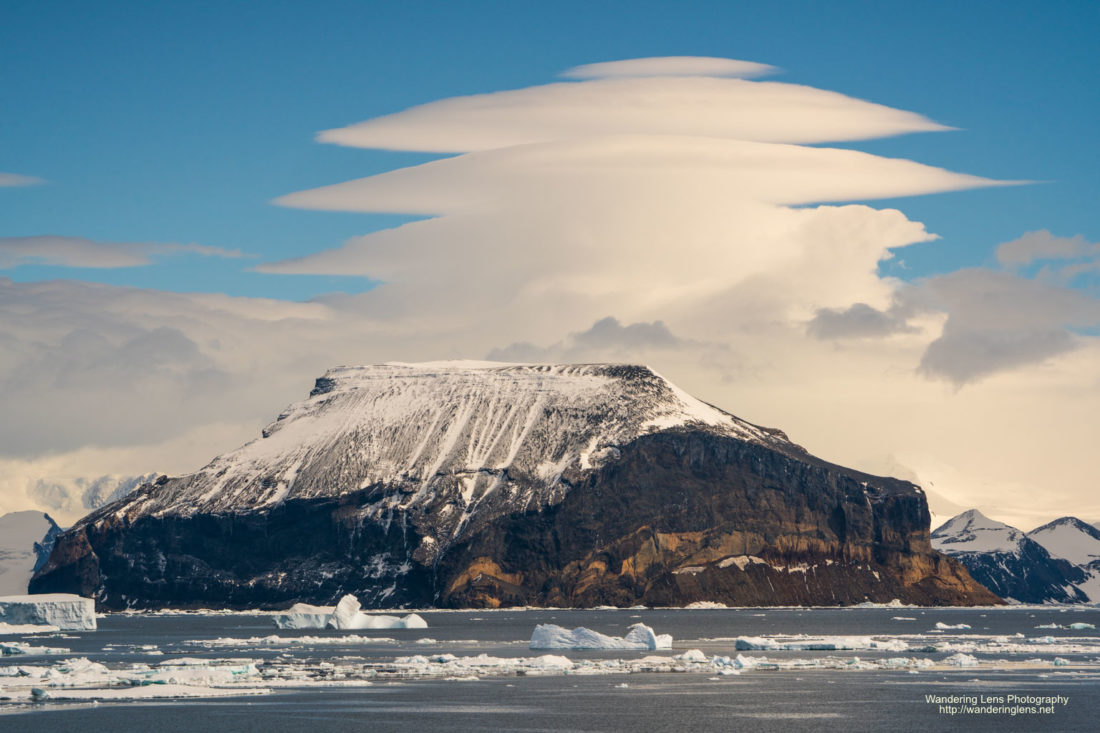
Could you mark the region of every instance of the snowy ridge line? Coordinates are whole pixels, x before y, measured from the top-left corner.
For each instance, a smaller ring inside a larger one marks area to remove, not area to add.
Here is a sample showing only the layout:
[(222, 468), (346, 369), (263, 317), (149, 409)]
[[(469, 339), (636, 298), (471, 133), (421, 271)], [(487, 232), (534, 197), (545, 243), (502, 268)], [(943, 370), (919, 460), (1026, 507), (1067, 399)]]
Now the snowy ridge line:
[[(261, 509), (294, 499), (311, 499), (371, 488), (383, 488), (375, 513), (426, 505), (443, 496), (468, 516), (503, 493), (506, 502), (517, 506), (546, 504), (563, 495), (562, 473), (593, 469), (616, 457), (616, 448), (651, 432), (691, 427), (746, 441), (803, 453), (781, 431), (758, 427), (696, 399), (645, 366), (605, 364), (524, 365), (483, 362), (432, 362), (421, 364), (396, 363), (331, 369), (318, 380), (309, 397), (288, 407), (262, 432), (264, 436), (217, 458), (197, 472), (174, 479), (163, 478), (91, 517), (215, 513)], [(516, 496), (515, 474), (535, 484), (532, 496)]]

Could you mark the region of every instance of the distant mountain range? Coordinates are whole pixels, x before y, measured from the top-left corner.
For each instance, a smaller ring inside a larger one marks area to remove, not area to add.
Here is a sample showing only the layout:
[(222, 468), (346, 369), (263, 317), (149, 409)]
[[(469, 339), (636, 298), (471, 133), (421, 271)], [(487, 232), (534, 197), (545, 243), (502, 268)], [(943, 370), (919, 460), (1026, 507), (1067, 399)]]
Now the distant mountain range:
[(1100, 529), (1073, 517), (1060, 518), (1026, 533), (1004, 523), (989, 518), (973, 508), (956, 516), (932, 532), (931, 539), (934, 548), (957, 559), (965, 565), (976, 580), (1003, 598), (1023, 603), (1100, 603)]
[(62, 517), (78, 517), (105, 505), (121, 499), (140, 486), (152, 481), (158, 476), (157, 472), (141, 475), (131, 475), (127, 476), (110, 474), (96, 477), (82, 477), (67, 479), (40, 479), (29, 487), (29, 493), (39, 506)]

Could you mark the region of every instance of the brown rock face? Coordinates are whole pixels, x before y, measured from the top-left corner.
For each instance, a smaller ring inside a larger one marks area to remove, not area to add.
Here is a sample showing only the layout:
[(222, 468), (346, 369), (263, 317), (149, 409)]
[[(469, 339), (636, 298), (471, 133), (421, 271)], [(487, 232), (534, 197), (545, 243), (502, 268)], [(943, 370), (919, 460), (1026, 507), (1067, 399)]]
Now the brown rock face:
[(696, 601), (717, 601), (732, 605), (827, 605), (898, 599), (907, 603), (965, 605), (1000, 603), (998, 598), (974, 581), (960, 564), (932, 550), (929, 541), (929, 515), (922, 491), (905, 482), (863, 475), (804, 456), (797, 457), (730, 439), (685, 430), (643, 437), (623, 450), (619, 461), (587, 476), (559, 504), (533, 516), (510, 517), (446, 554), (436, 571), (451, 580), (440, 600), (451, 606), (543, 605), (576, 606), (682, 605)]
[(737, 605), (841, 605), (867, 601), (951, 605), (996, 604), (1001, 600), (975, 582), (959, 563), (934, 551), (929, 544), (929, 514), (922, 491), (907, 482), (865, 475), (824, 462), (796, 450), (781, 450), (699, 430), (681, 428), (645, 435), (621, 447), (618, 457), (593, 470), (570, 469), (563, 477), (567, 490), (556, 504), (508, 513), (456, 535), (451, 543), (428, 550), (432, 513), (395, 513), (385, 522), (365, 521), (359, 509), (376, 501), (384, 486), (321, 499), (289, 501), (266, 510), (227, 514), (112, 519), (110, 514), (94, 515), (60, 538), (49, 561), (31, 583), (31, 592), (67, 591), (96, 596), (102, 608), (178, 606), (278, 607), (297, 601), (325, 603), (351, 592), (369, 607), (397, 606), (488, 607), (519, 605), (585, 606), (682, 605), (701, 600)]

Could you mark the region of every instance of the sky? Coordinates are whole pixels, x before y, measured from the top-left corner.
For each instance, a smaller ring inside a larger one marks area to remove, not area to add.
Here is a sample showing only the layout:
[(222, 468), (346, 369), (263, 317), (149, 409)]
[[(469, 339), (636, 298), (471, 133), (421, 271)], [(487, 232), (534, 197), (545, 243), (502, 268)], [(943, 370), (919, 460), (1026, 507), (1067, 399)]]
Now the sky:
[(938, 517), (972, 507), (1025, 529), (1066, 514), (1100, 520), (1093, 455), (1100, 429), (1100, 221), (1097, 213), (1098, 5), (1078, 2), (870, 3), (303, 3), (34, 3), (15, 0), (0, 9), (0, 79), (5, 111), (0, 131), (0, 408), (9, 417), (0, 428), (0, 512), (40, 507), (67, 521), (79, 517), (83, 490), (152, 472), (185, 473), (246, 441), (331, 365), (486, 356), (509, 361), (636, 361), (650, 364), (698, 397), (754, 422), (780, 428), (817, 455), (846, 465), (921, 482)]

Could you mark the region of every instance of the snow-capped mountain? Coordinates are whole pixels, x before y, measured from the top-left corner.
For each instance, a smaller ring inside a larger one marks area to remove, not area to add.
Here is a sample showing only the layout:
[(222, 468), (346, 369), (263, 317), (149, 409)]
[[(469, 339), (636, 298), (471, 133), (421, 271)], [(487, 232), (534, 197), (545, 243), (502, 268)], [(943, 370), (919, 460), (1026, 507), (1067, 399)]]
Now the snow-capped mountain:
[(94, 477), (59, 478), (40, 478), (29, 487), (29, 493), (38, 506), (45, 508), (64, 520), (77, 519), (87, 513), (122, 498), (140, 486), (157, 478), (157, 472), (141, 475), (124, 476), (111, 474)]
[(1074, 517), (1063, 517), (1029, 531), (1027, 536), (1042, 545), (1052, 556), (1064, 559), (1078, 566), (1087, 566), (1100, 561), (1100, 530)]
[(710, 600), (774, 603), (824, 603), (900, 598), (926, 602), (996, 602), (962, 568), (930, 550), (927, 537), (928, 512), (922, 491), (908, 482), (865, 475), (816, 459), (776, 430), (753, 425), (690, 396), (647, 367), (624, 365), (521, 365), (478, 362), (437, 362), (336, 368), (319, 379), (308, 398), (287, 408), (257, 439), (184, 477), (162, 477), (85, 518), (63, 537), (32, 587), (96, 594), (103, 605), (270, 604), (293, 600), (325, 603), (351, 591), (372, 606), (400, 604), (493, 605), (507, 602), (563, 605)]
[(1088, 572), (1073, 562), (1050, 551), (1039, 538), (1053, 539), (1055, 545), (1077, 548), (1082, 544), (1071, 539), (1068, 532), (1053, 527), (1044, 533), (1042, 527), (1027, 534), (1004, 523), (988, 518), (976, 509), (971, 509), (956, 516), (932, 532), (931, 541), (934, 548), (957, 559), (965, 565), (975, 579), (1001, 597), (1023, 603), (1066, 602), (1087, 602), (1091, 599), (1083, 586), (1089, 579)]
[(1028, 537), (1041, 545), (1054, 557), (1063, 559), (1075, 565), (1087, 574), (1087, 578), (1075, 584), (1094, 603), (1100, 603), (1100, 529), (1073, 517), (1063, 517), (1028, 532)]
[(0, 516), (0, 596), (21, 595), (27, 592), (29, 582), (34, 572), (44, 565), (53, 546), (56, 536), (62, 531), (49, 515), (38, 511), (21, 511), (8, 513)]

